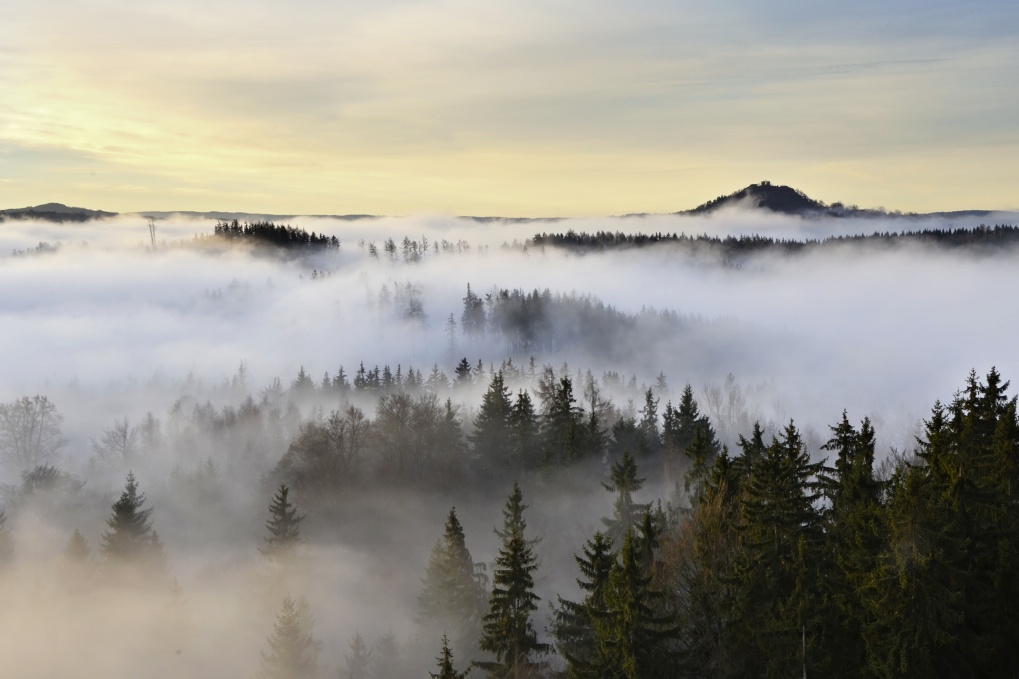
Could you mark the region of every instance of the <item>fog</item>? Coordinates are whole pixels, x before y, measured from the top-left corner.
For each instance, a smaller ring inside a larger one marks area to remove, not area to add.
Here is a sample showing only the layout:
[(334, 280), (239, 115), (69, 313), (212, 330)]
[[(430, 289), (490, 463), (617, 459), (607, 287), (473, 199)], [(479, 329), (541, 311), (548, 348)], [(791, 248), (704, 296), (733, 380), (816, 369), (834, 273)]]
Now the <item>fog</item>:
[[(72, 225), (10, 220), (0, 224), (0, 403), (44, 394), (59, 412), (61, 444), (48, 462), (78, 481), (41, 494), (24, 491), (20, 467), (4, 466), (4, 509), (16, 548), (0, 588), (0, 657), (21, 676), (253, 676), (284, 593), (306, 596), (323, 646), (321, 661), (334, 675), (356, 630), (371, 644), (390, 632), (405, 651), (405, 671), (421, 676), (432, 667), (442, 630), (421, 631), (414, 622), (420, 582), (450, 506), (456, 504), (474, 560), (491, 564), (500, 543), (494, 533), (512, 479), (431, 487), (356, 483), (331, 502), (294, 500), (307, 515), (300, 563), (278, 573), (259, 554), (278, 462), (309, 421), (356, 404), (373, 420), (378, 395), (296, 395), (287, 391), (302, 368), (316, 384), (342, 367), (351, 379), (361, 364), (430, 373), (435, 365), (451, 378), (460, 359), (482, 363), (489, 376), (506, 361), (574, 376), (576, 401), (584, 406), (582, 383), (588, 370), (620, 413), (637, 411), (648, 386), (665, 407), (688, 384), (726, 443), (743, 433), (707, 402), (712, 388), (744, 396), (744, 415), (775, 426), (793, 418), (816, 449), (845, 408), (852, 420), (873, 419), (882, 452), (910, 450), (919, 424), (936, 399), (949, 400), (972, 368), (982, 374), (995, 365), (1006, 379), (1019, 376), (1019, 317), (1007, 308), (1008, 293), (1019, 288), (1019, 254), (860, 244), (750, 257), (736, 266), (671, 245), (581, 253), (526, 243), (537, 232), (602, 231), (766, 236), (796, 240), (996, 223), (994, 216), (939, 219), (800, 219), (731, 210), (708, 217), (660, 216), (544, 221), (470, 220), (441, 215), (350, 220), (296, 217), (285, 223), (341, 239), (340, 250), (297, 255), (223, 244), (210, 237), (215, 221), (173, 216), (158, 221), (156, 248), (140, 214)], [(522, 481), (541, 564), (536, 583), (544, 604), (534, 623), (542, 630), (549, 600), (574, 588), (572, 555), (612, 511), (612, 496), (601, 488), (606, 466), (600, 459), (575, 470), (529, 475)], [(101, 534), (128, 470), (134, 470), (166, 552), (166, 576), (158, 586), (123, 587), (91, 575), (76, 589), (61, 555), (76, 528), (93, 550), (88, 568), (99, 569)], [(624, 329), (582, 323), (598, 315), (557, 319), (555, 342), (539, 350), (512, 344), (505, 336), (465, 334), (462, 317), (467, 286), (478, 296), (518, 289), (604, 303), (635, 321)], [(149, 416), (159, 439), (140, 438), (135, 455), (101, 460), (101, 442), (119, 422), (139, 428)], [(468, 434), (488, 379), (469, 387), (444, 389)], [(640, 501), (668, 500), (672, 481), (649, 467)], [(248, 396), (263, 409), (249, 423), (220, 414), (241, 411)], [(508, 383), (512, 391), (538, 388), (533, 377)]]

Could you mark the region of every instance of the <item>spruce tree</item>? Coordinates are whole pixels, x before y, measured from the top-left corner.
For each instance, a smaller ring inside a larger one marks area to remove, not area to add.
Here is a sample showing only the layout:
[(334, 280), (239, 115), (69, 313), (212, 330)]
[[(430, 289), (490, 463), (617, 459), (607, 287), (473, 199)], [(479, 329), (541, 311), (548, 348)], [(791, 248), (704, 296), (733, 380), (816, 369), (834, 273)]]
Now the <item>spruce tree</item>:
[[(722, 451), (714, 431), (707, 416), (700, 413), (698, 404), (694, 398), (691, 386), (687, 384), (683, 390), (678, 408), (674, 408), (670, 402), (666, 404), (663, 419), (663, 445), (666, 457), (666, 468), (674, 478), (679, 476), (680, 471), (695, 468), (694, 476), (686, 479), (687, 492), (694, 488), (705, 470), (711, 467), (715, 457)], [(701, 440), (697, 442), (697, 450), (691, 449), (699, 432)]]
[(541, 435), (543, 451), (546, 463), (553, 465), (567, 465), (584, 457), (587, 451), (588, 435), (589, 431), (584, 421), (583, 410), (577, 406), (573, 393), (572, 382), (569, 377), (562, 377), (558, 382), (551, 384), (547, 403), (542, 403), (546, 413), (541, 422)]
[(442, 640), (442, 648), (438, 657), (436, 658), (439, 671), (436, 673), (429, 673), (432, 679), (465, 679), (470, 669), (460, 672), (456, 672), (453, 662), (453, 655), (447, 637), (444, 633)]
[(746, 668), (766, 668), (769, 675), (786, 676), (801, 672), (806, 664), (813, 668), (815, 657), (804, 658), (803, 645), (811, 646), (819, 631), (816, 574), (813, 568), (820, 558), (822, 533), (821, 519), (815, 504), (819, 497), (817, 476), (823, 464), (811, 462), (798, 431), (791, 421), (780, 438), (775, 439), (751, 469), (742, 506), (740, 544), (735, 558), (737, 578), (733, 613), (739, 620), (738, 629), (731, 630), (743, 646), (737, 654), (746, 664)]
[(532, 399), (526, 390), (520, 390), (518, 394), (509, 417), (510, 429), (510, 451), (511, 469), (521, 473), (526, 470), (535, 468), (540, 464), (541, 456), (539, 433), (539, 422)]
[(468, 437), (472, 445), (475, 458), (481, 460), (482, 466), (491, 471), (509, 468), (512, 461), (511, 420), (513, 406), (509, 392), (505, 385), (502, 371), (494, 373), (488, 389), (483, 396), (479, 411), (474, 423), (474, 430)]
[(79, 530), (75, 529), (66, 546), (63, 556), (66, 562), (80, 564), (87, 562), (90, 557), (90, 549), (86, 540)]
[(661, 582), (677, 615), (684, 671), (679, 676), (708, 677), (739, 677), (751, 674), (754, 669), (742, 665), (731, 638), (739, 634), (732, 594), (738, 590), (739, 581), (734, 572), (736, 552), (740, 537), (740, 503), (742, 495), (738, 478), (734, 472), (734, 465), (726, 454), (717, 459), (700, 501), (674, 525), (673, 530), (663, 536)]
[(340, 679), (369, 679), (371, 675), (371, 670), (372, 653), (359, 632), (355, 633), (349, 644), (349, 652), (344, 655), (345, 666), (340, 672)]
[(476, 565), (466, 546), (464, 532), (453, 507), (449, 513), (442, 538), (433, 547), (422, 589), (418, 599), (418, 623), (425, 629), (443, 629), (452, 631), (454, 647), (461, 652), (475, 652), (482, 617), (486, 611), (486, 591), (487, 579), (482, 571), (483, 564)]
[(299, 526), (305, 517), (297, 513), (297, 508), (289, 501), (289, 489), (285, 484), (281, 484), (277, 490), (269, 506), (270, 517), (265, 524), (269, 534), (264, 540), (265, 544), (258, 547), (259, 551), (264, 555), (271, 558), (281, 558), (292, 553), (301, 540)]
[(476, 336), (484, 333), (486, 320), (484, 302), (480, 296), (472, 292), (470, 285), (468, 283), (466, 295), (463, 299), (463, 311), (461, 315), (461, 327), (463, 334)]
[(603, 592), (604, 610), (593, 614), (599, 672), (598, 676), (608, 679), (664, 679), (676, 676), (678, 665), (677, 647), (678, 627), (672, 615), (659, 611), (663, 593), (652, 585), (652, 576), (647, 574), (647, 564), (641, 559), (637, 536), (632, 529), (626, 533), (619, 555), (608, 576)]
[(875, 640), (870, 649), (870, 661), (884, 675), (932, 676), (1010, 676), (1019, 671), (1019, 629), (1014, 604), (1019, 598), (1019, 513), (1012, 489), (1019, 441), (1015, 399), (1006, 399), (1007, 385), (993, 368), (982, 383), (972, 371), (963, 390), (946, 406), (936, 402), (916, 454), (916, 461), (902, 466), (893, 477), (888, 495), (887, 520), (891, 549), (879, 559), (867, 591), (876, 592), (868, 608), (875, 621), (867, 636)]
[(288, 596), (284, 600), (275, 622), (273, 631), (267, 639), (268, 653), (262, 651), (259, 679), (316, 679), (320, 674), (318, 659), (321, 645), (312, 635), (313, 622), (306, 601), (302, 598), (296, 601)]
[(599, 652), (595, 628), (595, 619), (604, 616), (607, 612), (604, 595), (610, 573), (616, 562), (611, 539), (599, 531), (583, 546), (582, 555), (574, 556), (582, 576), (576, 581), (584, 595), (583, 601), (575, 602), (558, 597), (558, 604), (553, 613), (551, 632), (556, 641), (556, 647), (567, 663), (567, 675), (573, 679), (601, 679), (606, 673), (604, 659)]
[(826, 608), (823, 612), (822, 647), (817, 651), (819, 669), (828, 677), (852, 677), (866, 675), (867, 657), (864, 633), (870, 621), (861, 595), (874, 568), (885, 537), (882, 527), (882, 485), (874, 476), (875, 438), (869, 419), (864, 418), (858, 431), (850, 422), (844, 410), (840, 423), (831, 427), (832, 438), (821, 448), (835, 454), (834, 467), (823, 469), (820, 480), (822, 489), (829, 499), (829, 505), (824, 514), (824, 551), (813, 568), (826, 576), (820, 579), (821, 600)]
[(463, 357), (454, 370), (454, 386), (461, 387), (469, 386), (472, 382), (471, 375), (472, 371), (472, 367), (466, 357)]
[(112, 505), (112, 513), (106, 522), (108, 530), (103, 533), (100, 550), (110, 563), (115, 563), (159, 569), (165, 567), (165, 558), (163, 548), (156, 532), (152, 529), (150, 517), (152, 509), (141, 509), (145, 502), (144, 494), (138, 492), (138, 486), (133, 473), (128, 473), (125, 488), (117, 502)]
[(539, 642), (529, 616), (537, 609), (538, 596), (533, 592), (533, 573), (537, 568), (537, 560), (532, 547), (524, 535), (526, 524), (523, 515), (524, 506), (519, 485), (515, 484), (504, 511), (504, 528), (496, 533), (504, 540), (493, 569), (493, 587), (489, 603), (489, 612), (485, 614), (480, 648), (495, 655), (497, 661), (477, 663), (494, 677), (503, 678), (526, 676), (537, 664), (534, 656), (547, 650), (547, 644)]
[(372, 674), (375, 679), (403, 679), (409, 675), (405, 654), (397, 640), (395, 633), (390, 628), (375, 641), (372, 652), (373, 659), (372, 666)]
[(641, 417), (638, 429), (641, 439), (641, 447), (639, 451), (642, 454), (656, 454), (661, 450), (662, 442), (658, 422), (658, 407), (660, 400), (655, 398), (653, 390), (649, 387), (645, 393), (645, 404), (641, 411)]
[(614, 542), (621, 543), (622, 539), (626, 532), (636, 524), (649, 505), (633, 502), (632, 494), (639, 490), (643, 486), (645, 479), (637, 477), (637, 465), (634, 457), (629, 451), (625, 451), (621, 459), (613, 464), (610, 470), (611, 484), (602, 484), (606, 490), (617, 494), (614, 504), (614, 515), (610, 518), (603, 518), (602, 522), (606, 527), (607, 537)]

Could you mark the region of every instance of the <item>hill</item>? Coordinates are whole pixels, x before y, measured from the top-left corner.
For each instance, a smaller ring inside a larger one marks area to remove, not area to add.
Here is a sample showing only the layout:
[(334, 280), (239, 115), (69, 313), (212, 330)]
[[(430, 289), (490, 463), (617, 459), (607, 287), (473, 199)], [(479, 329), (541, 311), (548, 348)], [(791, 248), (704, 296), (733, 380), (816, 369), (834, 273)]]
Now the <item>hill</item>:
[(785, 185), (775, 185), (768, 181), (763, 181), (758, 184), (752, 184), (733, 193), (715, 198), (692, 209), (676, 213), (693, 215), (706, 214), (729, 208), (755, 209), (790, 215), (807, 216), (850, 216), (857, 217), (887, 215), (883, 210), (862, 210), (854, 206), (846, 206), (841, 203), (827, 204), (821, 201), (811, 198), (801, 191)]
[(70, 207), (60, 203), (46, 203), (39, 206), (0, 210), (0, 221), (7, 219), (32, 219), (56, 222), (82, 222), (94, 219), (101, 219), (116, 216), (118, 213), (75, 207)]

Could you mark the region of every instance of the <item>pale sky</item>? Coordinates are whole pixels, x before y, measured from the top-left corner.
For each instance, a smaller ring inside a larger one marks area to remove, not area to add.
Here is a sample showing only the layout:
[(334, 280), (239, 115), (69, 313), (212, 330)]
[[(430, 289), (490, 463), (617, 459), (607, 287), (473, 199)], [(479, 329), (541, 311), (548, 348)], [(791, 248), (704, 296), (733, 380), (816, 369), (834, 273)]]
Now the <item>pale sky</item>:
[(764, 179), (794, 186), (821, 200), (916, 211), (1019, 208), (1019, 2), (857, 1), (799, 0), (702, 2), (573, 0), (371, 0), (243, 0), (6, 0), (0, 22), (0, 207), (20, 207), (51, 201), (104, 210), (227, 210), (282, 213), (471, 214), (518, 216), (597, 215), (681, 210)]

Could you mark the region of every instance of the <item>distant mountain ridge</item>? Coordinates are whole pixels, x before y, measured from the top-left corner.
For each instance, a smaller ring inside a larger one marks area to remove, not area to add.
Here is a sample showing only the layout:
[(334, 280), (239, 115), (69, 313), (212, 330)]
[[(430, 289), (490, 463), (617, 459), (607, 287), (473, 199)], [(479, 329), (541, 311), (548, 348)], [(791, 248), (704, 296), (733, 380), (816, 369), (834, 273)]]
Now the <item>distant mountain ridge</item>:
[(101, 219), (116, 216), (118, 213), (77, 207), (70, 207), (61, 203), (50, 202), (36, 206), (20, 208), (0, 210), (0, 221), (7, 219), (37, 219), (55, 222), (82, 222), (97, 219)]
[[(829, 204), (809, 197), (804, 192), (789, 186), (764, 181), (745, 187), (727, 195), (720, 196), (693, 208), (672, 213), (678, 215), (709, 215), (722, 210), (753, 210), (809, 218), (827, 217), (848, 218), (906, 218), (910, 219), (978, 217), (1001, 215), (1011, 220), (1019, 217), (1017, 213), (994, 210), (967, 210), (920, 213), (866, 209), (837, 202)], [(304, 217), (326, 218), (352, 221), (378, 218), (378, 215), (360, 214), (319, 214), (311, 215), (258, 213), (219, 211), (140, 211), (133, 214), (161, 219), (176, 215), (187, 217), (222, 220), (271, 221), (284, 221)], [(46, 203), (39, 206), (0, 210), (0, 223), (6, 219), (37, 219), (58, 222), (81, 222), (118, 216), (116, 212), (70, 207), (60, 203)], [(484, 224), (498, 222), (505, 223), (554, 222), (567, 218), (557, 217), (514, 217), (465, 215), (457, 218)], [(649, 213), (633, 213), (619, 216), (630, 217), (647, 216)]]

